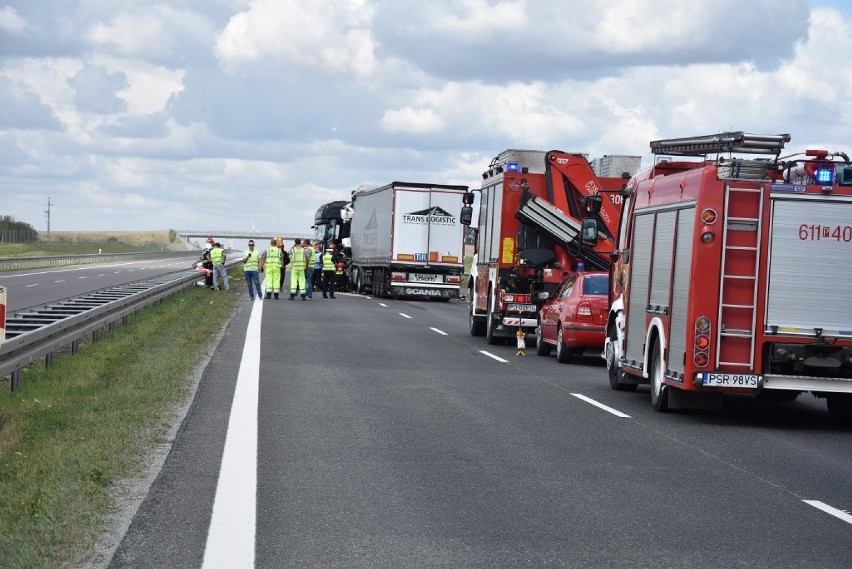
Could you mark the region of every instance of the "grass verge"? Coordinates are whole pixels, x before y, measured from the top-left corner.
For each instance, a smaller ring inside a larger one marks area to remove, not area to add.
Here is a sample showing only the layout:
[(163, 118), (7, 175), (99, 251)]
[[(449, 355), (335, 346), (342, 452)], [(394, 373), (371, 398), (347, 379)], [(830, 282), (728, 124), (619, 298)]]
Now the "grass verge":
[(212, 344), (243, 295), (245, 286), (237, 271), (232, 272), (230, 293), (214, 293), (204, 287), (194, 287), (146, 310), (110, 334), (103, 330), (99, 342), (86, 344), (78, 355), (55, 359), (52, 368), (36, 365), (24, 370), (20, 392), (10, 393), (8, 382), (0, 382), (0, 568), (30, 568), (59, 567), (78, 559), (92, 547), (103, 526), (104, 517), (114, 506), (109, 499), (112, 482), (138, 473), (144, 465), (147, 451), (162, 440), (169, 428), (168, 415), (190, 395), (192, 373), (208, 354)]

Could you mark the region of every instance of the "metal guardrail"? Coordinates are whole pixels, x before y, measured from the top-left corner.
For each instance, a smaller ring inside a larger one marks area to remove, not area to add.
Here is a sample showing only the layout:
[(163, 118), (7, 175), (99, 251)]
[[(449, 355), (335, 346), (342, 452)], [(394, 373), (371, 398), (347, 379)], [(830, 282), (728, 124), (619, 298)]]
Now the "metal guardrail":
[[(112, 286), (75, 297), (16, 311), (6, 321), (6, 338), (0, 345), (0, 377), (11, 376), (11, 390), (18, 391), (21, 383), (21, 370), (43, 356), (47, 365), (51, 365), (54, 352), (71, 345), (71, 354), (78, 353), (80, 340), (90, 332), (94, 341), (98, 339), (99, 331), (107, 325), (111, 329), (118, 322), (126, 323), (129, 316), (148, 306), (194, 285), (204, 276), (193, 268), (121, 285)], [(225, 263), (228, 269), (241, 263), (241, 258)]]
[(165, 253), (173, 253), (177, 255), (191, 255), (200, 256), (200, 251), (161, 251), (157, 252), (129, 253), (99, 254), (68, 256), (53, 256), (21, 258), (0, 258), (0, 271), (5, 271), (41, 268), (102, 262), (109, 262), (144, 259), (161, 256)]

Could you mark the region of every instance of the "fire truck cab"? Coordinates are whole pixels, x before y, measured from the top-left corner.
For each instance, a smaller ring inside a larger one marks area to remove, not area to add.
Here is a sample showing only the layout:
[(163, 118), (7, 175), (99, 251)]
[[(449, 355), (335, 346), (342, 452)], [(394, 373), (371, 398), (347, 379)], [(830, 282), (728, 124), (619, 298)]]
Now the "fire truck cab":
[(790, 400), (805, 391), (826, 399), (831, 420), (846, 422), (852, 417), (852, 307), (846, 287), (852, 280), (852, 165), (845, 153), (814, 150), (782, 157), (781, 152), (791, 136), (730, 133), (650, 142), (656, 164), (634, 176), (628, 184), (611, 273), (610, 307), (604, 355), (612, 389), (633, 390), (638, 383), (650, 383), (653, 408), (719, 408), (723, 393), (746, 393)]

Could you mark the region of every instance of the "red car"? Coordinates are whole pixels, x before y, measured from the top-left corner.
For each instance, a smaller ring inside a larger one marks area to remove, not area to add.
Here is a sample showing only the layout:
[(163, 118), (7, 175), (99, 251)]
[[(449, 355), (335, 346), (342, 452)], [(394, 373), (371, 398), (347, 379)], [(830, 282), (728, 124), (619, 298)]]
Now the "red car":
[(537, 355), (548, 356), (555, 346), (557, 359), (561, 363), (568, 363), (574, 355), (578, 355), (587, 350), (601, 351), (604, 345), (606, 320), (608, 311), (608, 274), (604, 272), (580, 272), (568, 276), (558, 286), (539, 311), (539, 324), (536, 331), (537, 347)]

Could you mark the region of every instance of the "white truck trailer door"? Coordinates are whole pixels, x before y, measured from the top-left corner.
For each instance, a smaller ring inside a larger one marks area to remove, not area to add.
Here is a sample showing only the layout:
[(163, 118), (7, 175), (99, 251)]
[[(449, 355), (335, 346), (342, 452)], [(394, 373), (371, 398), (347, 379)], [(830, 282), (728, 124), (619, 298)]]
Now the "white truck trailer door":
[(427, 264), (463, 264), (463, 226), (460, 222), (458, 216), (462, 206), (462, 192), (428, 188), (409, 188), (397, 187), (394, 226), (394, 257), (399, 259), (399, 255), (413, 255), (415, 263)]

